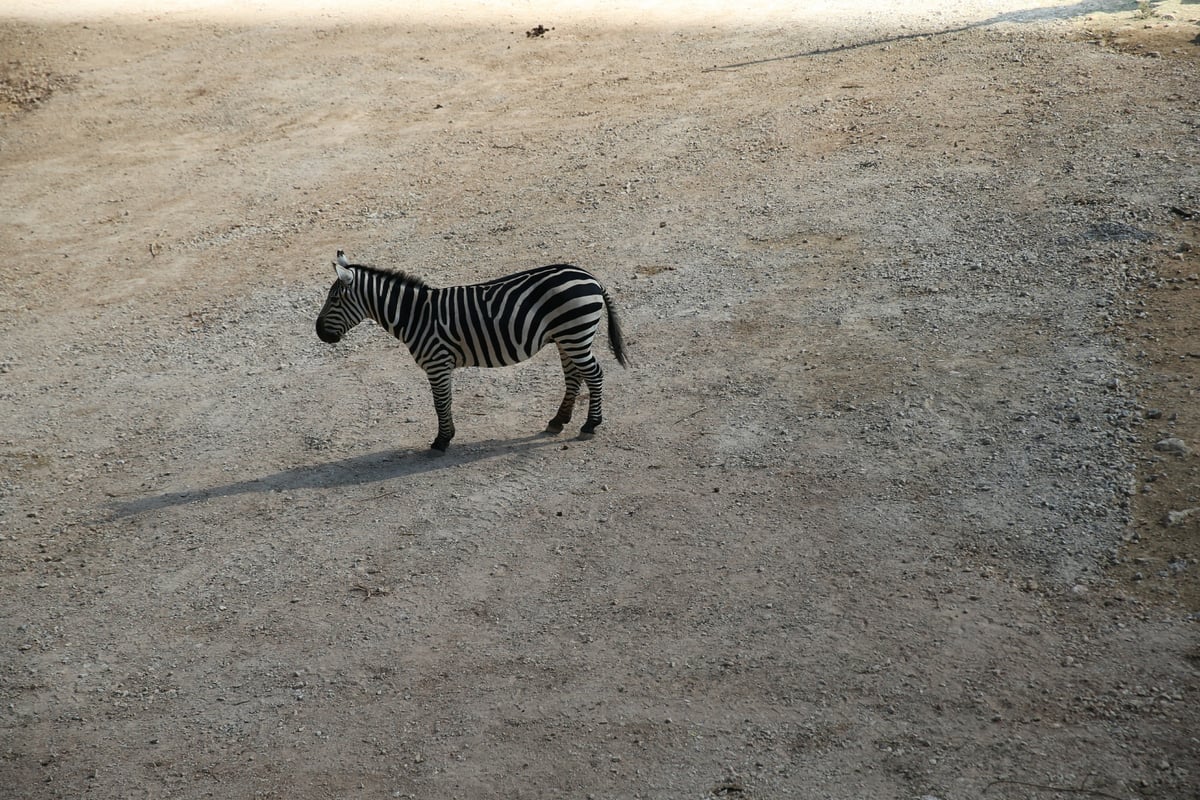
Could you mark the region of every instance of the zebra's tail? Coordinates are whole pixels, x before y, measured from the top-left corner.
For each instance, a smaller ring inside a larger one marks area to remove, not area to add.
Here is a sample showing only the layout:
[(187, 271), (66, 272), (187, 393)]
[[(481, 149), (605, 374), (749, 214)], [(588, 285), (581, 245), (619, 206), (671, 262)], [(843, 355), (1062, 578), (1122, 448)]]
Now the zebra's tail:
[(619, 364), (623, 367), (628, 367), (623, 337), (614, 303), (607, 291), (602, 288), (601, 290), (607, 311), (608, 323), (608, 336), (611, 349)]

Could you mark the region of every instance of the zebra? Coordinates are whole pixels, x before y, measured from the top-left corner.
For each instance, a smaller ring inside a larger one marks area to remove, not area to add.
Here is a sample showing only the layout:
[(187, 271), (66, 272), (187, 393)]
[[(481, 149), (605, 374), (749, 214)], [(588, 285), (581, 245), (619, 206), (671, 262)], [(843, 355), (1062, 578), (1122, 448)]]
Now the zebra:
[(588, 414), (578, 438), (590, 439), (601, 422), (602, 370), (591, 349), (604, 310), (607, 314), (609, 343), (614, 356), (623, 367), (627, 366), (623, 337), (612, 298), (593, 275), (568, 263), (543, 266), (476, 284), (435, 288), (409, 273), (351, 263), (340, 249), (333, 265), (337, 275), (316, 321), (316, 333), (323, 342), (336, 344), (346, 332), (368, 317), (404, 343), (429, 380), (439, 428), (431, 448), (444, 453), (455, 434), (452, 412), (452, 370), (466, 366), (499, 367), (526, 361), (552, 341), (557, 346), (566, 382), (565, 396), (545, 432), (557, 435), (570, 420), (580, 387), (586, 382), (589, 394)]

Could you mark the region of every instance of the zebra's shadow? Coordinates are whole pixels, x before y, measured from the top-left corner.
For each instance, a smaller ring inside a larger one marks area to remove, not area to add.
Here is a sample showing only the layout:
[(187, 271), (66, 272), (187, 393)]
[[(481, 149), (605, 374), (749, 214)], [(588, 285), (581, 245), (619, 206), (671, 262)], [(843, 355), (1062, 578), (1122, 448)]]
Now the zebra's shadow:
[(334, 461), (292, 467), (272, 474), (213, 487), (159, 494), (110, 504), (111, 520), (219, 498), (247, 494), (358, 486), (392, 480), (550, 446), (560, 447), (570, 439), (540, 433), (515, 439), (483, 441), (453, 445), (444, 455), (426, 449), (410, 449), (378, 451)]

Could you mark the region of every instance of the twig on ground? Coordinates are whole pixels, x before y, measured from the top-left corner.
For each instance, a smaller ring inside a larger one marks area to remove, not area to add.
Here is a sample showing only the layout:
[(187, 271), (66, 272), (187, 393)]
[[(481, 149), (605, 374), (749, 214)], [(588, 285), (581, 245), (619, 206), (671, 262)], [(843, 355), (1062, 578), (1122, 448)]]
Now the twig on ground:
[(1004, 784), (1044, 791), (1086, 795), (1096, 797), (1106, 798), (1110, 800), (1123, 800), (1116, 796), (1099, 790), (1085, 789), (1081, 788), (1077, 789), (1065, 787), (1046, 785), (1010, 779), (996, 779), (989, 783), (983, 790), (984, 795), (994, 786)]
[(360, 591), (364, 593), (364, 602), (374, 596), (386, 596), (390, 594), (390, 590), (382, 587), (371, 587), (358, 583), (351, 585), (351, 591)]

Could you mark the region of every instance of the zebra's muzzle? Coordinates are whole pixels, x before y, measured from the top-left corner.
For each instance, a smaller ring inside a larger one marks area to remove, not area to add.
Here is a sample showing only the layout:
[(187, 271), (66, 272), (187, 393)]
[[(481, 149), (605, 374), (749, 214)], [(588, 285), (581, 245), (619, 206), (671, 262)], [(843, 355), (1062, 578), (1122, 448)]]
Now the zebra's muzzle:
[(330, 344), (335, 344), (339, 342), (342, 337), (340, 333), (335, 333), (324, 328), (321, 324), (316, 325), (316, 332), (319, 338), (324, 342)]

